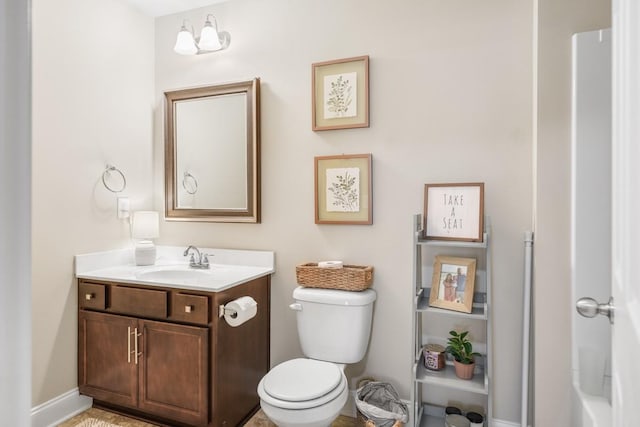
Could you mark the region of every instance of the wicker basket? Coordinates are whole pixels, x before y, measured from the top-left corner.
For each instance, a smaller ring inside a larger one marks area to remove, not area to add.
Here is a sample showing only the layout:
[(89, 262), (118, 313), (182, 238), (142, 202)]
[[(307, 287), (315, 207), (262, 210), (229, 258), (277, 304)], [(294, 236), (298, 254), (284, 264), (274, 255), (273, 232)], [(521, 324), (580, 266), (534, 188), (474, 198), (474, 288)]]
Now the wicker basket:
[[(376, 427), (376, 425), (374, 421), (369, 419), (366, 417), (358, 410), (357, 413), (356, 423), (355, 423), (357, 427)], [(402, 427), (405, 425), (400, 420), (396, 420), (394, 424), (393, 423), (393, 427)]]
[(341, 268), (319, 268), (317, 263), (307, 263), (296, 266), (296, 276), (298, 284), (306, 287), (332, 289), (355, 291), (361, 291), (370, 287), (373, 281), (373, 266), (365, 266), (345, 265)]
[[(356, 424), (355, 422), (356, 427), (376, 427), (376, 423), (363, 414), (360, 410), (356, 408), (357, 415), (356, 416)], [(357, 389), (359, 389), (366, 384), (372, 381), (377, 381), (373, 378), (369, 377), (366, 377), (359, 380), (357, 384)], [(392, 427), (403, 427), (404, 423), (400, 420), (396, 420)]]

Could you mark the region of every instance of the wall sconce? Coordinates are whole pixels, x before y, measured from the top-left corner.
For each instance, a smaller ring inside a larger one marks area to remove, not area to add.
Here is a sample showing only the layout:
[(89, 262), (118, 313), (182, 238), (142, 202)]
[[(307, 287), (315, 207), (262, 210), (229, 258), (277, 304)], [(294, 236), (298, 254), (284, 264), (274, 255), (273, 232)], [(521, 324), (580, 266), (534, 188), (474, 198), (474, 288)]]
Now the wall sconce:
[[(205, 54), (226, 49), (230, 43), (230, 34), (225, 31), (218, 31), (217, 20), (212, 14), (208, 14), (199, 38), (195, 38), (194, 34), (193, 25), (190, 32), (186, 25), (187, 20), (184, 20), (181, 29), (178, 33), (174, 50), (177, 54), (188, 55)], [(214, 25), (209, 19), (212, 18)]]
[(133, 213), (132, 224), (132, 238), (137, 240), (134, 253), (136, 265), (151, 265), (155, 264), (156, 256), (156, 248), (152, 239), (159, 237), (159, 214), (155, 211), (137, 211)]

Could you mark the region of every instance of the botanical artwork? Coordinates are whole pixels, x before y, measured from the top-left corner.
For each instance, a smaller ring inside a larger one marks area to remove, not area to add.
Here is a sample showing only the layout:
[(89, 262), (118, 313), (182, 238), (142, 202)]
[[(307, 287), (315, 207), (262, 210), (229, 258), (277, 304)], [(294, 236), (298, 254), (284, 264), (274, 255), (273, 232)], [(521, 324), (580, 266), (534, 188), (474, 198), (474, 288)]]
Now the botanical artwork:
[(324, 76), (324, 119), (353, 117), (357, 116), (357, 73), (354, 72), (339, 74)]
[(331, 168), (326, 170), (326, 211), (331, 212), (360, 212), (360, 168)]
[(353, 224), (372, 225), (372, 184), (371, 180), (372, 160), (371, 154), (344, 154), (340, 155), (315, 157), (314, 176), (315, 220), (316, 224)]
[(464, 299), (467, 276), (467, 267), (458, 265), (448, 264), (442, 264), (440, 274), (440, 278), (439, 282), (440, 288), (438, 294), (438, 299), (446, 301), (464, 304), (465, 303)]

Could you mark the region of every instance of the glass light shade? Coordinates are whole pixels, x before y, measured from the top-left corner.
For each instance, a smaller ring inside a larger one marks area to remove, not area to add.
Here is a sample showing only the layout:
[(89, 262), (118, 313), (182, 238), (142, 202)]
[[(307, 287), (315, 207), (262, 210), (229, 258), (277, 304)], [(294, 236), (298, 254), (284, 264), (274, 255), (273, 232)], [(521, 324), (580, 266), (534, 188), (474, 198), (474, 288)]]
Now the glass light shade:
[(178, 33), (175, 46), (174, 47), (174, 51), (179, 54), (186, 55), (194, 55), (197, 53), (198, 49), (195, 43), (192, 33), (183, 26), (180, 32)]
[(159, 217), (158, 212), (152, 211), (137, 211), (133, 213), (132, 236), (135, 239), (151, 239), (159, 237)]
[(210, 21), (206, 21), (205, 25), (202, 29), (200, 39), (198, 43), (198, 47), (202, 50), (209, 51), (213, 51), (220, 50), (222, 47), (220, 43), (218, 32), (216, 30), (212, 25)]

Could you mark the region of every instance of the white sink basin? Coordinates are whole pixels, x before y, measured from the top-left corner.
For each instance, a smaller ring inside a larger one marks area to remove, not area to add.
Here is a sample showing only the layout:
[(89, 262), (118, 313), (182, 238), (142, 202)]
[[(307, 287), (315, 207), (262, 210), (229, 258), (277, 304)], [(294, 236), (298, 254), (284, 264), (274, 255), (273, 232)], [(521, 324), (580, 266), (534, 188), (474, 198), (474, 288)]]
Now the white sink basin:
[(151, 267), (135, 272), (135, 280), (142, 283), (146, 283), (168, 285), (183, 285), (193, 288), (207, 288), (216, 289), (225, 288), (235, 284), (241, 283), (254, 277), (264, 274), (264, 269), (262, 268), (247, 266), (237, 266), (221, 265), (210, 265), (210, 269), (196, 269), (192, 268), (187, 265), (168, 265)]
[(211, 272), (211, 270), (202, 270), (179, 268), (174, 269), (170, 268), (168, 269), (158, 269), (143, 271), (136, 274), (136, 278), (140, 280), (159, 281), (199, 281), (211, 279), (214, 276)]

